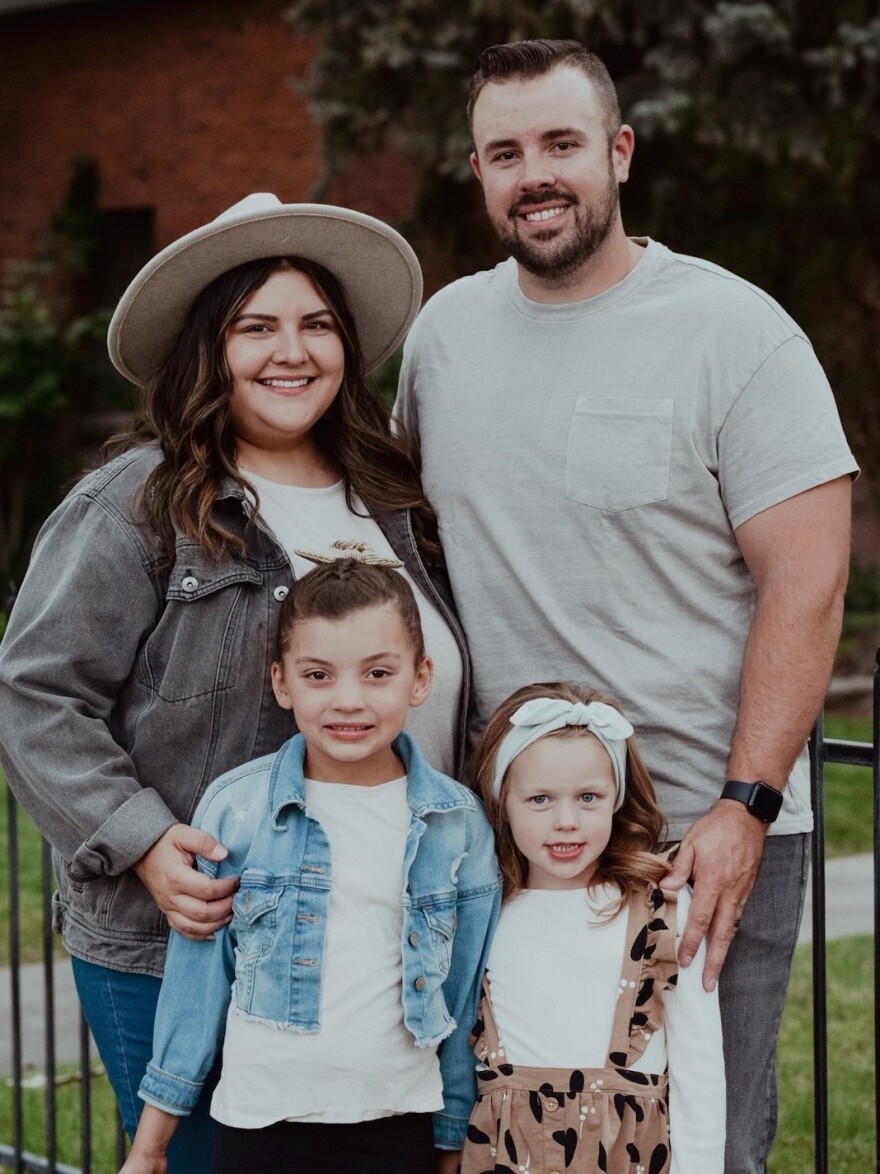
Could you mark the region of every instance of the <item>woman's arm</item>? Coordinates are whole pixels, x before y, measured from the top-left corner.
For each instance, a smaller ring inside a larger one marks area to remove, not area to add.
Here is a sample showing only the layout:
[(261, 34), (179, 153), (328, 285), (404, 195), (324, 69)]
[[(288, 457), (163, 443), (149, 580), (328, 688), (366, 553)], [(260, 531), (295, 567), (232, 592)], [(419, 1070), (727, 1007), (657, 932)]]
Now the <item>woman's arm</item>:
[(155, 789), (141, 787), (133, 761), (112, 735), (111, 722), (119, 694), (132, 674), (142, 642), (156, 625), (163, 604), (153, 556), (131, 523), (89, 493), (74, 491), (46, 522), (36, 544), (0, 650), (0, 708), (4, 716), (0, 757), (12, 790), (48, 840), (66, 860), (70, 877), (79, 883), (137, 866), (139, 875), (174, 927), (189, 934), (210, 934), (228, 915), (230, 887), (197, 875), (191, 866), (195, 852), (210, 857), (218, 845), (201, 836), (193, 840)]
[(110, 725), (119, 694), (131, 675), (143, 640), (156, 624), (161, 608), (159, 586), (151, 576), (146, 549), (133, 543), (133, 528), (88, 494), (74, 493), (50, 516), (38, 538), (0, 650), (0, 708), (3, 712), (2, 758), (11, 787), (49, 841), (69, 863), (71, 877), (80, 881), (129, 869), (177, 820), (157, 793), (140, 787), (132, 760), (112, 735)]

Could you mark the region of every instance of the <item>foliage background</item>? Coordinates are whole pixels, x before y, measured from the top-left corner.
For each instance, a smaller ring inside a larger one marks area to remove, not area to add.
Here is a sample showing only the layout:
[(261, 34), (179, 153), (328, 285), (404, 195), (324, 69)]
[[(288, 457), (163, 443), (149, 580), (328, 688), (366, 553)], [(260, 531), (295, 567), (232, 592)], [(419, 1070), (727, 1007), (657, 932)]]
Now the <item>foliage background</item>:
[(868, 0), (776, 0), (772, 3), (739, 3), (732, 0), (657, 0), (649, 6), (632, 0), (447, 0), (442, 6), (431, 0), (298, 0), (287, 13), (298, 28), (321, 35), (310, 86), (313, 111), (323, 126), (328, 181), (351, 156), (391, 144), (417, 163), (420, 179), (408, 232), (431, 269), (445, 281), (498, 260), (467, 160), (470, 145), (464, 113), (468, 80), (478, 54), (486, 45), (528, 37), (575, 37), (601, 55), (617, 84), (624, 118), (637, 130), (634, 171), (623, 192), (624, 219), (631, 233), (652, 235), (678, 251), (703, 256), (753, 281), (776, 297), (808, 332), (830, 377), (860, 463), (874, 485), (880, 484), (880, 156), (880, 13)]
[(125, 410), (132, 406), (132, 390), (111, 370), (103, 342), (112, 309), (92, 306), (88, 295), (89, 273), (102, 246), (102, 219), (97, 168), (88, 159), (74, 159), (70, 166), (70, 181), (66, 197), (53, 216), (32, 262), (4, 269), (0, 286), (0, 637), (16, 583), (20, 582), (37, 529), (85, 463), (89, 419), (100, 409)]

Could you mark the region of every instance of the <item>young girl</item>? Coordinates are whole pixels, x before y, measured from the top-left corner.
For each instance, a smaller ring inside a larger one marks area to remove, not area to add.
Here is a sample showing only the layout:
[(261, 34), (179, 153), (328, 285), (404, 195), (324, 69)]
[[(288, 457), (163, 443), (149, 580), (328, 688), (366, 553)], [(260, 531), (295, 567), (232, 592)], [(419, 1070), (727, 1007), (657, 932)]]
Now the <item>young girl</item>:
[(475, 777), (495, 830), (505, 901), (490, 952), (475, 1043), (479, 1096), (468, 1127), (461, 1174), (497, 1172), (595, 1174), (720, 1174), (724, 1167), (725, 1091), (717, 992), (706, 994), (700, 985), (701, 959), (679, 975), (676, 960), (676, 924), (684, 926), (690, 898), (663, 893), (657, 883), (667, 870), (665, 859), (654, 855), (664, 827), (648, 776), (632, 738), (633, 730), (614, 703), (576, 684), (556, 683), (523, 687), (506, 700), (487, 725), (475, 753)]
[(231, 921), (208, 942), (172, 936), (156, 1019), (154, 1054), (139, 1092), (146, 1104), (124, 1174), (160, 1174), (176, 1123), (193, 1105), (222, 1046), (224, 1067), (210, 1109), (219, 1124), (213, 1169), (220, 1174), (259, 1169), (281, 1174), (426, 1173), (435, 1169), (434, 1145), (445, 1151), (436, 1168), (454, 1171), (475, 1093), (473, 1059), (466, 1037), (476, 1009), (486, 945), (500, 900), (500, 881), (489, 826), (474, 793), (429, 767), (402, 728), (409, 709), (427, 698), (432, 677), (413, 591), (388, 559), (382, 566), (341, 556), (296, 580), (282, 607), (272, 681), (277, 703), (294, 714), (300, 732), (274, 754), (245, 764), (213, 782), (194, 816), (229, 851), (224, 861), (198, 860), (202, 872), (240, 878)]

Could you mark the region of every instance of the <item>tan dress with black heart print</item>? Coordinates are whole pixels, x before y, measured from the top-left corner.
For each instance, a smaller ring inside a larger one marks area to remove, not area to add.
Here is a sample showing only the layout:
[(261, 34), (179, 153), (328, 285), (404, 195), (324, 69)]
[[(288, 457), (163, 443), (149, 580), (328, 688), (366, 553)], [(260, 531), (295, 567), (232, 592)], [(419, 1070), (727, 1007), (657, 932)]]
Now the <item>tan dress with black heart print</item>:
[(649, 884), (644, 900), (631, 900), (628, 911), (627, 942), (606, 1067), (591, 1069), (562, 1069), (516, 1066), (497, 1060), (501, 1046), (487, 980), (484, 984), (479, 1018), (474, 1030), (474, 1050), (480, 1062), (477, 1072), (478, 1099), (470, 1118), (460, 1174), (665, 1174), (670, 1168), (667, 1074), (631, 1071), (630, 1067), (643, 1052), (648, 1039), (664, 1024), (663, 992), (675, 986), (677, 979), (675, 897)]

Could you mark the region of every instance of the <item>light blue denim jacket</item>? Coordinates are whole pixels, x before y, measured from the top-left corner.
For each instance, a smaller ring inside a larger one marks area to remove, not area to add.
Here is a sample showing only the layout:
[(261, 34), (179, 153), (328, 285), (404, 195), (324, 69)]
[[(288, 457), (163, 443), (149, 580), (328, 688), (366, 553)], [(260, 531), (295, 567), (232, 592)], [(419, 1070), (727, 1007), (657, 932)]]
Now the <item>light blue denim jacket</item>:
[[(324, 938), (332, 877), (329, 843), (319, 823), (307, 810), (302, 767), (306, 742), (297, 734), (276, 753), (248, 763), (218, 778), (206, 792), (193, 819), (226, 846), (230, 855), (219, 864), (200, 859), (199, 868), (214, 876), (240, 875), (231, 924), (210, 942), (194, 942), (172, 932), (155, 1024), (152, 1059), (139, 1090), (144, 1101), (180, 1116), (191, 1111), (222, 1042), (230, 998), (237, 1013), (297, 1032), (318, 1032)], [(500, 883), (492, 833), (478, 799), (471, 791), (429, 767), (408, 735), (401, 734), (393, 746), (406, 767), (411, 820), (405, 850), (401, 899), (404, 915), (401, 939), (404, 1021), (418, 1047), (439, 1047), (445, 1109), (435, 1115), (435, 1145), (447, 1149), (460, 1149), (475, 1096), (474, 1058), (466, 1040), (476, 1017), (480, 981), (500, 902)]]

